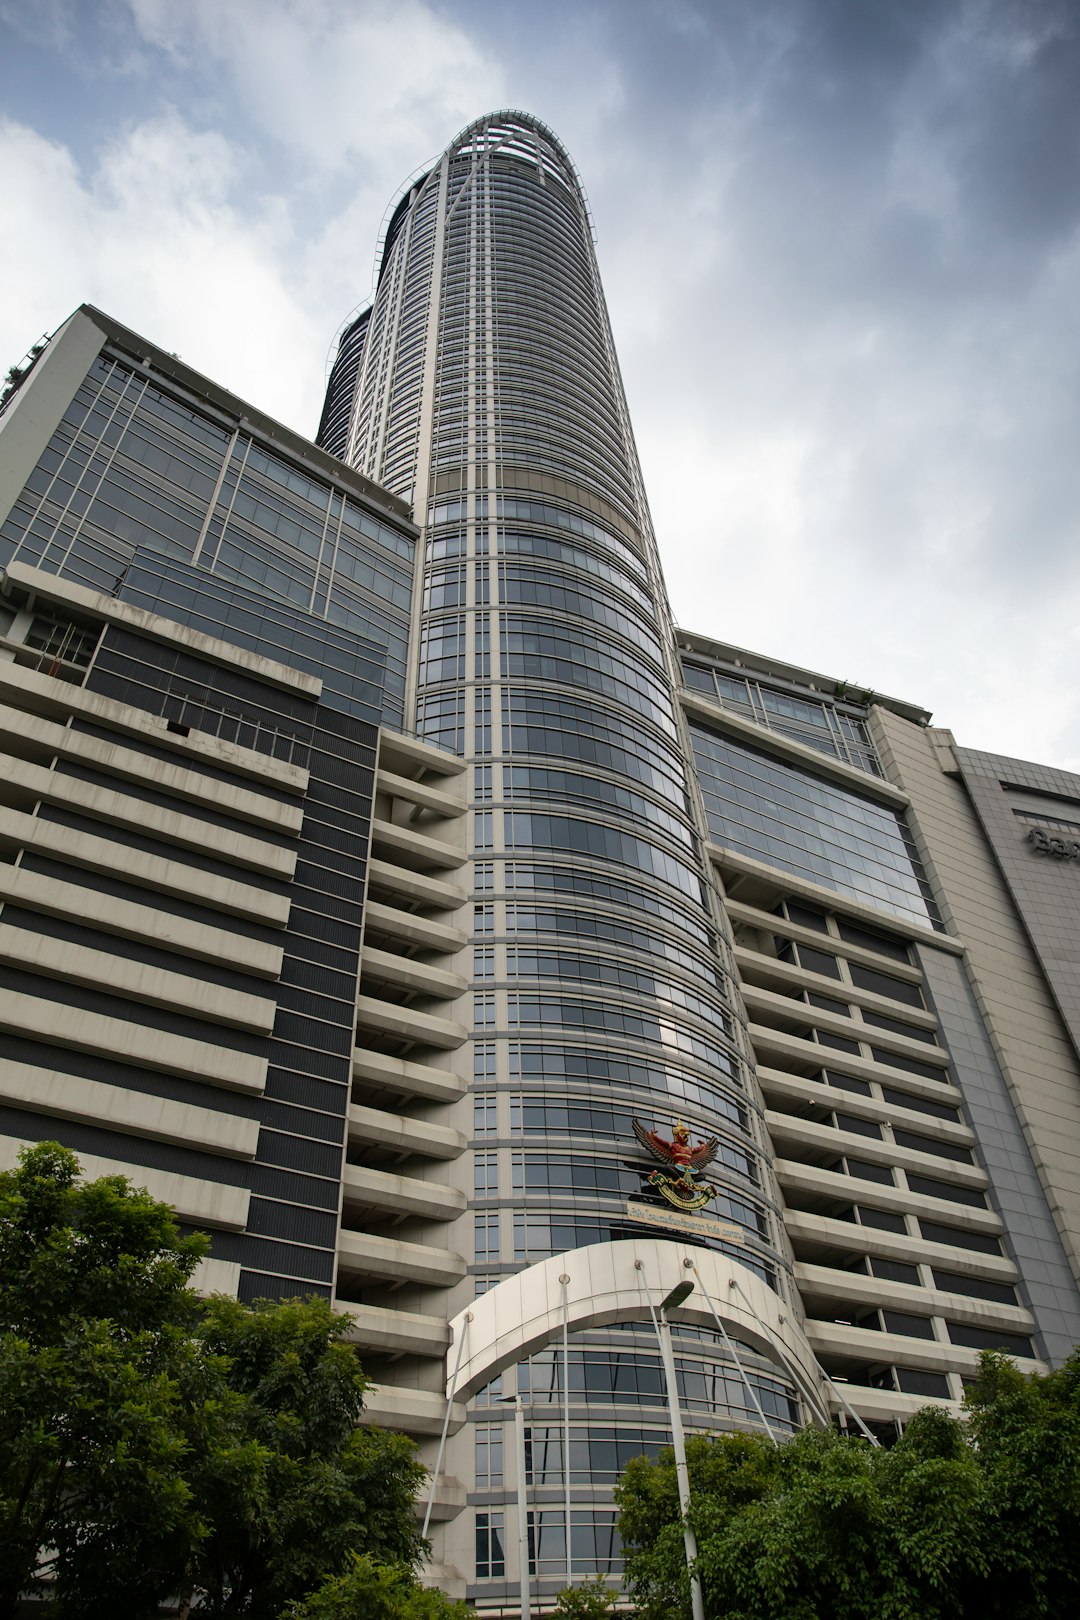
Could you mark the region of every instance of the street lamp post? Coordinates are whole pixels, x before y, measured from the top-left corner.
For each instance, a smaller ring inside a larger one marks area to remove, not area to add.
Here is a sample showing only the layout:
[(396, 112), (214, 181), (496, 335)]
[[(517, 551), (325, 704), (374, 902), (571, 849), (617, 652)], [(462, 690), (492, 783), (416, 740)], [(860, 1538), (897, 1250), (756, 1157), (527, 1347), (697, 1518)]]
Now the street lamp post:
[[(661, 1302), (659, 1319), (650, 1299), (646, 1296), (659, 1343), (664, 1374), (683, 1528), (685, 1554), (690, 1582), (693, 1620), (706, 1620), (700, 1576), (696, 1572), (697, 1549), (696, 1538), (689, 1521), (690, 1491), (684, 1436), (678, 1399), (678, 1390), (670, 1328), (666, 1313), (681, 1306), (694, 1288), (694, 1282), (687, 1280), (678, 1284)], [(640, 1260), (635, 1262), (636, 1269), (643, 1270), (643, 1264)]]

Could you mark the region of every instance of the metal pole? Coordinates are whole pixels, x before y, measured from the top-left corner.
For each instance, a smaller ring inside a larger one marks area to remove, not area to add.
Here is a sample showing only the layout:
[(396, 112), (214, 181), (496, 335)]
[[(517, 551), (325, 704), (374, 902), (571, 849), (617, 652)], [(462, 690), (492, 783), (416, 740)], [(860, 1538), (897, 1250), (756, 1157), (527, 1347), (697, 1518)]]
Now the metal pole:
[(570, 1281), (569, 1275), (564, 1273), (560, 1276), (563, 1298), (563, 1461), (564, 1485), (565, 1582), (568, 1588), (572, 1583), (571, 1517), (570, 1416), (570, 1389), (568, 1344), (569, 1310), (568, 1286)]
[(469, 1325), (473, 1319), (471, 1312), (466, 1312), (462, 1330), (456, 1349), (457, 1350), (435, 1464), (432, 1474), (431, 1486), (423, 1522), (422, 1539), (426, 1541), (434, 1501), (443, 1461), (454, 1396), (456, 1389), (464, 1345)]
[[(752, 1315), (769, 1337), (793, 1380), (805, 1390), (806, 1386), (794, 1367), (776, 1341), (777, 1336), (762, 1319), (736, 1278), (732, 1278), (729, 1285), (741, 1295)], [(821, 1375), (846, 1411), (854, 1420), (871, 1445), (880, 1449), (881, 1443), (858, 1414), (849, 1404), (836, 1383), (831, 1378), (819, 1362), (818, 1364)], [(827, 1420), (826, 1427), (831, 1426), (831, 1415), (826, 1412)]]
[[(700, 1576), (694, 1571), (698, 1554), (695, 1534), (689, 1522), (690, 1492), (684, 1437), (678, 1400), (678, 1387), (669, 1324), (661, 1309), (659, 1320), (646, 1288), (646, 1299), (659, 1342), (664, 1373), (683, 1526), (684, 1547), (690, 1585), (693, 1620), (706, 1620)], [(635, 1268), (644, 1273), (643, 1263), (636, 1259)]]
[(515, 1466), (517, 1490), (519, 1581), (521, 1620), (531, 1620), (531, 1588), (529, 1559), (524, 1406), (519, 1393), (514, 1402)]
[(693, 1272), (712, 1313), (727, 1349), (732, 1358), (759, 1417), (769, 1437), (775, 1445), (779, 1444), (776, 1434), (769, 1423), (758, 1395), (741, 1361), (714, 1302), (706, 1290), (697, 1268), (693, 1261), (689, 1261), (689, 1267)]

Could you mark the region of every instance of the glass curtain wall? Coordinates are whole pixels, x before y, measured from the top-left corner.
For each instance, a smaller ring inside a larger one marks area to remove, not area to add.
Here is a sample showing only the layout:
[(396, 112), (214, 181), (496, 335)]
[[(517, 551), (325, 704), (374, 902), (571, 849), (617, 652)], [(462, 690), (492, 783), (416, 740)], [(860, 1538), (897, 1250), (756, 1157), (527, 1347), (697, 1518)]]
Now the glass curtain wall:
[[(469, 758), (473, 809), (475, 1198), (455, 1246), (473, 1255), (476, 1292), (545, 1255), (633, 1233), (625, 1208), (644, 1188), (633, 1117), (667, 1133), (678, 1115), (699, 1135), (719, 1135), (717, 1213), (745, 1231), (739, 1254), (773, 1289), (790, 1298), (759, 1108), (745, 1063), (729, 953), (716, 928), (690, 795), (687, 749), (677, 710), (672, 637), (581, 191), (569, 159), (547, 129), (517, 115), (500, 115), (468, 129), (393, 214), (357, 389), (350, 453), (358, 469), (411, 501), (427, 545), (416, 710), (419, 732)], [(658, 1423), (654, 1400), (629, 1383), (614, 1396), (584, 1384), (572, 1394), (580, 1430), (626, 1428), (632, 1438)], [(506, 1574), (495, 1546), (503, 1527), (502, 1478), (475, 1500), (478, 1597)], [(575, 1466), (572, 1484), (591, 1527), (613, 1476), (608, 1463), (594, 1474)], [(539, 1574), (558, 1563), (555, 1513), (540, 1524)], [(652, 1328), (622, 1354), (653, 1372)], [(476, 1402), (487, 1457), (497, 1406)], [(536, 1435), (551, 1423), (550, 1394), (544, 1394)], [(539, 1397), (520, 1368), (519, 1386), (533, 1407)], [(713, 1428), (717, 1415), (703, 1402), (695, 1420)], [(704, 1344), (699, 1359), (723, 1359), (723, 1346)], [(450, 1470), (474, 1478), (470, 1454)], [(451, 1446), (471, 1447), (468, 1429)]]

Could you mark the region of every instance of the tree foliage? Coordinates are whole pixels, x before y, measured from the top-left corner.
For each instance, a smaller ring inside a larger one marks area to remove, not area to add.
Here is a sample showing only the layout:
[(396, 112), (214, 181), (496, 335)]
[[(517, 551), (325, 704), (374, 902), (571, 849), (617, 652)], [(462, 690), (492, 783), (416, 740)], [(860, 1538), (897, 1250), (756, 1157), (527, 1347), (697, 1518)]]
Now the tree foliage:
[(330, 1572), (344, 1568), (353, 1549), (361, 1548), (378, 1560), (412, 1567), (422, 1551), (411, 1504), (425, 1474), (407, 1437), (358, 1427), (367, 1381), (352, 1350), (340, 1341), (349, 1323), (320, 1300), (249, 1309), (225, 1298), (209, 1301), (199, 1329), (202, 1345), (227, 1366), (229, 1387), (244, 1397), (235, 1428), (258, 1461), (253, 1476), (235, 1469), (231, 1457), (209, 1456), (198, 1488), (210, 1527), (196, 1554), (190, 1581), (201, 1596), (200, 1613), (215, 1619), (239, 1614), (276, 1615), (285, 1603), (302, 1598)]
[[(688, 1440), (692, 1509), (707, 1616), (712, 1620), (1016, 1620), (1066, 1620), (1080, 1613), (1080, 1357), (1046, 1377), (1025, 1377), (1000, 1353), (986, 1352), (963, 1421), (932, 1407), (919, 1412), (890, 1450), (872, 1449), (864, 1440), (808, 1428), (778, 1448), (758, 1436), (730, 1435)], [(643, 1620), (689, 1620), (690, 1606), (673, 1458), (669, 1450), (655, 1462), (640, 1458), (629, 1466), (619, 1487), (620, 1527), (627, 1550), (627, 1578)]]
[(563, 1588), (558, 1595), (555, 1607), (551, 1612), (552, 1620), (611, 1620), (617, 1595), (600, 1575), (589, 1577), (577, 1584)]
[[(0, 1179), (0, 1620), (15, 1614), (21, 1596), (50, 1596), (59, 1614), (82, 1620), (142, 1620), (170, 1598), (212, 1620), (249, 1615), (271, 1620), (349, 1567), (355, 1553), (396, 1567), (406, 1592), (422, 1550), (412, 1506), (423, 1472), (408, 1438), (359, 1426), (367, 1380), (344, 1336), (349, 1324), (320, 1299), (246, 1307), (224, 1297), (202, 1302), (187, 1284), (208, 1243), (201, 1236), (180, 1237), (170, 1210), (118, 1177), (82, 1183), (76, 1157), (53, 1143), (24, 1151), (19, 1168)], [(398, 1577), (377, 1577), (389, 1591)]]
[(380, 1563), (367, 1555), (353, 1556), (348, 1569), (342, 1574), (333, 1577), (303, 1601), (290, 1607), (285, 1620), (468, 1620), (472, 1613), (464, 1603), (453, 1601), (440, 1591), (421, 1587), (409, 1569)]

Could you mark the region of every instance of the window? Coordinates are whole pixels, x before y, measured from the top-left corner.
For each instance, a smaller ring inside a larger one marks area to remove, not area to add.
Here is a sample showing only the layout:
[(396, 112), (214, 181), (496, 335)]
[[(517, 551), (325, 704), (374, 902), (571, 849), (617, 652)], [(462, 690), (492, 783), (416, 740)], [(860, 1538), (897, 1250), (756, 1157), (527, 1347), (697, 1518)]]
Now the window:
[[(572, 1567), (599, 1574), (617, 1573), (622, 1567), (621, 1545), (615, 1513), (575, 1509), (571, 1514), (571, 1553)], [(529, 1513), (530, 1574), (556, 1578), (566, 1569), (565, 1510), (552, 1508)]]
[(855, 962), (849, 962), (849, 971), (853, 985), (857, 987), (916, 1008), (923, 1008), (924, 1002), (918, 986)]
[(942, 1374), (907, 1368), (896, 1368), (897, 1383), (901, 1392), (908, 1393), (929, 1398), (947, 1399), (950, 1395), (949, 1385), (946, 1376)]
[(497, 1197), (499, 1189), (497, 1152), (481, 1151), (474, 1154), (474, 1183), (475, 1193), (478, 1198)]
[(886, 1166), (848, 1157), (840, 1162), (846, 1169), (846, 1173), (850, 1176), (887, 1185), (895, 1185), (892, 1171)]
[(983, 1193), (969, 1188), (956, 1186), (907, 1171), (908, 1188), (913, 1192), (927, 1197), (950, 1201), (970, 1207), (982, 1209), (986, 1209), (986, 1200)]
[(836, 957), (811, 947), (802, 942), (796, 946), (800, 965), (806, 970), (837, 979), (841, 977), (839, 966)]
[(837, 919), (838, 932), (844, 941), (864, 948), (906, 963), (910, 963), (910, 953), (908, 945), (902, 940), (872, 932), (841, 917)]
[(476, 1263), (490, 1263), (498, 1260), (500, 1251), (499, 1218), (498, 1214), (479, 1214), (474, 1216), (474, 1254)]
[(475, 1431), (475, 1482), (477, 1491), (500, 1489), (503, 1484), (503, 1431), (501, 1425), (477, 1425)]
[(955, 1122), (960, 1122), (960, 1111), (953, 1106), (911, 1095), (883, 1085), (882, 1090), (883, 1100), (891, 1106)]
[(497, 1098), (495, 1094), (487, 1093), (474, 1093), (473, 1101), (474, 1115), (474, 1136), (497, 1135)]
[(503, 1512), (487, 1512), (477, 1511), (475, 1523), (476, 1558), (476, 1578), (505, 1579), (504, 1518)]
[(938, 1243), (994, 1256), (1000, 1256), (1002, 1251), (998, 1238), (988, 1234), (970, 1232), (937, 1222), (920, 1218), (919, 1225), (922, 1237), (925, 1241)]
[(1024, 1335), (1006, 1331), (978, 1327), (967, 1324), (948, 1322), (947, 1327), (950, 1340), (955, 1345), (978, 1350), (989, 1349), (1001, 1349), (1010, 1354), (1030, 1358), (1034, 1356), (1030, 1338)]
[(930, 1138), (903, 1129), (893, 1128), (894, 1139), (899, 1146), (970, 1165), (974, 1162), (970, 1150), (953, 1143)]
[(1002, 1305), (1013, 1306), (1017, 1304), (1016, 1290), (1009, 1284), (978, 1278), (974, 1278), (942, 1270), (935, 1267), (933, 1271), (935, 1286), (940, 1290), (973, 1298), (982, 1299)]
[(887, 1231), (895, 1233), (906, 1234), (907, 1230), (905, 1218), (897, 1213), (859, 1205), (857, 1211), (860, 1224), (869, 1228)]
[(906, 1263), (874, 1256), (871, 1261), (872, 1274), (879, 1279), (915, 1286), (920, 1286), (920, 1275), (916, 1266)]
[(932, 895), (905, 820), (892, 809), (802, 768), (791, 765), (694, 723), (690, 727), (709, 827), (718, 844), (891, 912), (922, 928), (942, 926)]

